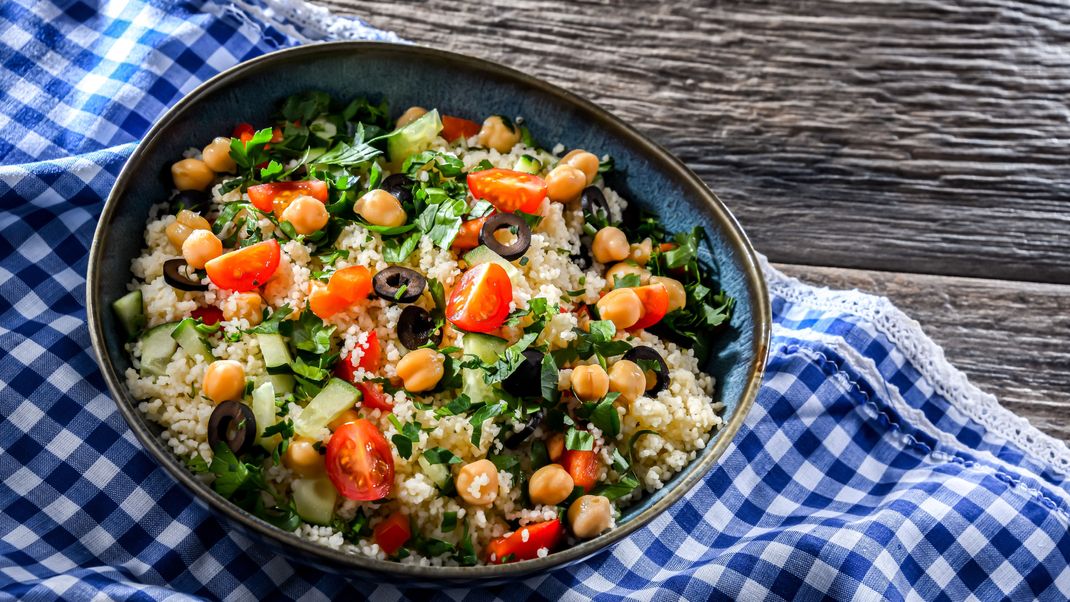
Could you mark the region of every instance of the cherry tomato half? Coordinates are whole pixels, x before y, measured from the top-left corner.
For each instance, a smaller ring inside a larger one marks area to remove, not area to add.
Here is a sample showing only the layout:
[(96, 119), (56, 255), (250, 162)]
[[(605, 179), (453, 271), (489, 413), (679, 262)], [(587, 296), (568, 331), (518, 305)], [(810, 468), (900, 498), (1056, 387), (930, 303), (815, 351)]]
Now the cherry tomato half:
[(373, 529), (373, 538), (383, 552), (389, 556), (394, 555), (411, 537), (409, 518), (400, 511), (396, 511), (386, 519), (377, 524)]
[(486, 333), (494, 331), (503, 324), (509, 312), (509, 306), (513, 298), (511, 282), (504, 268), (495, 263), (484, 263), (469, 269), (452, 290), (446, 306), (446, 316), (449, 321), (464, 331)]
[(223, 313), (219, 308), (214, 306), (207, 306), (203, 307), (199, 307), (191, 312), (191, 317), (196, 319), (200, 318), (205, 325), (214, 325), (223, 319)]
[(369, 270), (363, 266), (352, 266), (335, 271), (330, 277), (327, 287), (330, 292), (344, 299), (351, 304), (367, 298), (372, 288), (372, 276)]
[(304, 195), (311, 196), (322, 202), (326, 203), (328, 199), (328, 190), (326, 182), (318, 180), (306, 180), (308, 181), (278, 182), (256, 185), (248, 188), (247, 192), (251, 203), (260, 210), (266, 212), (274, 211), (278, 217), (294, 199)]
[(667, 289), (660, 283), (648, 285), (631, 289), (639, 296), (644, 308), (644, 312), (640, 319), (629, 330), (636, 330), (649, 327), (662, 319), (667, 312), (669, 305), (669, 297)]
[(530, 560), (538, 557), (538, 551), (543, 548), (553, 551), (564, 539), (564, 531), (559, 518), (548, 521), (532, 524), (518, 528), (512, 535), (495, 539), (488, 543), (485, 552), (487, 561), (494, 564), (501, 564), (508, 562)]
[(535, 213), (547, 194), (547, 188), (543, 179), (535, 175), (517, 171), (499, 168), (494, 168), (486, 170), (471, 172), (467, 175), (467, 184), (473, 196), (478, 199), (485, 199), (500, 211), (510, 213), (520, 210), (526, 213)]
[(263, 285), (275, 272), (279, 265), (281, 253), (277, 240), (271, 239), (229, 252), (209, 261), (205, 265), (208, 277), (217, 287), (240, 292), (249, 291)]
[(439, 135), (448, 142), (452, 142), (460, 138), (469, 138), (478, 134), (482, 126), (474, 121), (442, 114), (441, 119), (443, 128)]
[(479, 238), (479, 233), (484, 223), (493, 213), (483, 217), (463, 222), (455, 238), (451, 245), (451, 249), (458, 251), (465, 251), (473, 249), (480, 245)]
[(572, 477), (575, 485), (583, 488), (585, 492), (590, 491), (598, 481), (601, 472), (598, 460), (594, 451), (588, 450), (570, 450), (566, 449), (563, 454), (560, 463)]
[(346, 498), (358, 501), (371, 501), (385, 498), (390, 492), (394, 477), (394, 465), (391, 447), (377, 427), (367, 419), (360, 419), (343, 425), (333, 432), (328, 443), (325, 460), (328, 475), (337, 490)]

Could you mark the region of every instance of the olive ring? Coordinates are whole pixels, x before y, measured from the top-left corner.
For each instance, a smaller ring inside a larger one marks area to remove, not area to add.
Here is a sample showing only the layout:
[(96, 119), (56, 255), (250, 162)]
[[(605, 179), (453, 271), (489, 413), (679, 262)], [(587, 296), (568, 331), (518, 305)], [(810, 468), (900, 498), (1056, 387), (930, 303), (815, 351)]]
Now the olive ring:
[[(531, 230), (524, 218), (518, 215), (507, 213), (496, 213), (486, 219), (479, 232), (479, 242), (509, 262), (518, 259), (529, 249), (531, 241)], [(506, 228), (515, 229), (515, 240), (507, 245), (498, 241), (494, 235), (498, 231)]]

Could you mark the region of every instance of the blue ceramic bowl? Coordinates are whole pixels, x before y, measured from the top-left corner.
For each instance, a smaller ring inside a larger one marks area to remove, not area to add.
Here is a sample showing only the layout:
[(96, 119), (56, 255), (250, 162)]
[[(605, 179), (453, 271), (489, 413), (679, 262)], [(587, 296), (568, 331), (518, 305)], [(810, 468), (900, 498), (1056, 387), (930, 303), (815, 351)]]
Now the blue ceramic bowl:
[[(731, 213), (701, 181), (677, 159), (627, 125), (591, 103), (561, 89), (511, 69), (482, 60), (422, 47), (366, 42), (338, 42), (282, 50), (238, 65), (203, 84), (168, 111), (146, 136), (120, 174), (105, 207), (96, 232), (89, 263), (87, 297), (90, 332), (105, 378), (122, 414), (147, 450), (195, 497), (231, 525), (294, 560), (345, 574), (394, 578), (407, 583), (499, 581), (576, 562), (609, 547), (668, 508), (708, 472), (737, 431), (758, 391), (767, 353), (771, 317), (765, 285), (752, 247)], [(189, 473), (158, 436), (161, 428), (143, 418), (121, 375), (130, 364), (116, 320), (109, 308), (131, 279), (130, 262), (139, 254), (150, 205), (169, 198), (169, 166), (193, 141), (206, 140), (231, 129), (236, 122), (266, 123), (285, 96), (312, 89), (323, 90), (338, 98), (386, 98), (395, 109), (412, 105), (436, 106), (441, 112), (477, 119), (489, 114), (523, 115), (537, 140), (612, 154), (618, 171), (608, 183), (626, 198), (656, 212), (671, 232), (699, 225), (707, 230), (713, 251), (702, 258), (718, 268), (722, 285), (738, 301), (728, 334), (719, 340), (707, 370), (718, 379), (716, 399), (725, 403), (725, 424), (697, 459), (662, 489), (630, 508), (610, 533), (541, 559), (500, 566), (458, 567), (415, 567), (340, 553), (311, 543), (276, 528), (234, 506)]]

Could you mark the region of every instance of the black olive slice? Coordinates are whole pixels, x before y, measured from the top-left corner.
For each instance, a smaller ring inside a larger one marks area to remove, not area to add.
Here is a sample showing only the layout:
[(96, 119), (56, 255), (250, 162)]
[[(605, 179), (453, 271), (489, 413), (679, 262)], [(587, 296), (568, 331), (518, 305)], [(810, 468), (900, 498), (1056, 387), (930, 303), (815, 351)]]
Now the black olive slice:
[(522, 352), (524, 359), (513, 373), (508, 376), (502, 383), (502, 388), (508, 393), (516, 397), (526, 398), (539, 396), (541, 392), (540, 388), (541, 378), (541, 364), (544, 356), (543, 352), (533, 349), (526, 349)]
[(164, 261), (163, 270), (164, 278), (168, 285), (180, 290), (187, 291), (204, 291), (208, 290), (208, 286), (204, 284), (198, 279), (188, 276), (187, 273), (193, 273), (185, 260), (180, 258)]
[(405, 175), (398, 173), (389, 176), (384, 179), (380, 185), (380, 188), (393, 195), (403, 204), (410, 203), (413, 199), (412, 187), (414, 182)]
[[(518, 215), (506, 213), (497, 213), (486, 219), (479, 233), (479, 242), (500, 256), (508, 261), (514, 261), (524, 255), (530, 245), (531, 239), (531, 231), (525, 220)], [(507, 245), (498, 241), (494, 235), (497, 231), (506, 228), (515, 229), (515, 240)]]
[(170, 201), (171, 205), (176, 212), (182, 209), (186, 209), (203, 214), (207, 212), (211, 206), (211, 197), (207, 192), (196, 190), (185, 190), (177, 193)]
[(543, 420), (545, 413), (543, 409), (539, 409), (538, 411), (531, 415), (522, 429), (511, 434), (504, 440), (504, 446), (510, 449), (516, 449), (528, 439)]
[(658, 368), (655, 372), (656, 381), (653, 387), (647, 391), (647, 395), (655, 395), (666, 388), (668, 385), (669, 378), (667, 365), (662, 357), (657, 351), (650, 347), (646, 346), (636, 346), (624, 354), (622, 358), (639, 364), (641, 368), (645, 368), (639, 361), (643, 361), (647, 362), (652, 361), (658, 363)]
[(580, 198), (580, 206), (583, 211), (597, 217), (598, 212), (602, 212), (605, 220), (610, 222), (610, 209), (602, 190), (594, 186), (589, 186), (582, 190)]
[(252, 448), (255, 441), (257, 429), (254, 415), (251, 409), (243, 403), (235, 401), (224, 401), (216, 406), (210, 416), (208, 425), (207, 440), (210, 446), (214, 449), (221, 442), (228, 446), (235, 455), (240, 455)]
[(441, 328), (436, 329), (436, 323), (427, 310), (415, 305), (409, 305), (402, 311), (397, 324), (398, 338), (407, 349), (412, 350), (422, 347), (431, 341), (437, 346), (441, 343), (443, 334)]
[(391, 266), (377, 273), (373, 279), (373, 287), (377, 296), (383, 299), (399, 303), (411, 303), (417, 300), (426, 288), (426, 280), (424, 276), (414, 270), (398, 266)]

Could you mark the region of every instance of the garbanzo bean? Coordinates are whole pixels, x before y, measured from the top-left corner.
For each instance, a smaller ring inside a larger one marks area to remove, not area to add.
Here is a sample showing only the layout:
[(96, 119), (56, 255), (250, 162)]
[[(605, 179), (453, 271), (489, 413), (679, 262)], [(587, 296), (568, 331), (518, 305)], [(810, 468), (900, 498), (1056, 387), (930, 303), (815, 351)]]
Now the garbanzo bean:
[(195, 269), (203, 269), (207, 262), (220, 256), (223, 250), (221, 241), (209, 230), (198, 229), (189, 233), (181, 248), (183, 257), (189, 266)]
[(471, 505), (488, 506), (493, 503), (498, 494), (499, 482), (497, 469), (491, 461), (486, 459), (481, 459), (463, 466), (459, 471), (455, 481), (457, 491), (464, 501)]
[(333, 432), (345, 424), (358, 420), (361, 416), (354, 410), (350, 409), (343, 412), (328, 424), (328, 428)]
[(651, 284), (658, 283), (663, 285), (667, 290), (669, 297), (669, 304), (668, 311), (671, 312), (686, 306), (686, 291), (682, 283), (672, 278), (659, 276), (650, 279)]
[(563, 456), (565, 449), (565, 439), (563, 433), (555, 433), (546, 442), (547, 451), (549, 459), (553, 462), (559, 461)]
[(298, 197), (291, 202), (281, 214), (281, 220), (292, 224), (297, 233), (303, 235), (311, 234), (320, 230), (326, 225), (329, 219), (329, 214), (324, 204), (313, 197), (304, 195)]
[(217, 403), (230, 400), (240, 400), (245, 388), (245, 372), (242, 364), (234, 360), (216, 360), (209, 365), (205, 373), (202, 386), (202, 391), (208, 398)]
[(576, 366), (573, 370), (570, 378), (573, 391), (577, 398), (583, 401), (592, 401), (600, 399), (605, 396), (609, 389), (609, 378), (605, 370), (598, 364)]
[(211, 230), (211, 225), (207, 220), (196, 213), (183, 209), (177, 215), (175, 221), (168, 225), (165, 229), (165, 233), (171, 243), (177, 251), (181, 252), (183, 244), (192, 232), (196, 230)]
[(230, 138), (222, 137), (217, 137), (202, 150), (202, 158), (204, 162), (209, 168), (218, 173), (233, 173), (236, 168), (236, 163), (230, 156)]
[(418, 106), (411, 106), (398, 118), (396, 125), (397, 129), (403, 127), (421, 117), (428, 112), (425, 108)]
[(571, 493), (574, 487), (574, 480), (566, 470), (559, 464), (549, 464), (537, 470), (530, 478), (528, 488), (530, 498), (533, 504), (546, 505), (556, 505), (565, 500)]
[(374, 189), (362, 196), (354, 205), (354, 211), (371, 224), (388, 227), (395, 227), (405, 225), (408, 217), (397, 197), (384, 190)]
[(609, 373), (609, 390), (620, 393), (620, 398), (630, 403), (641, 397), (646, 390), (646, 377), (643, 371), (636, 363), (629, 360), (619, 360), (611, 366)]
[(500, 116), (494, 115), (485, 119), (478, 136), (480, 146), (492, 148), (502, 153), (508, 152), (512, 147), (520, 141), (520, 134), (519, 129), (512, 122), (508, 122)]
[(435, 350), (427, 348), (422, 348), (408, 352), (396, 365), (397, 376), (403, 380), (405, 390), (412, 392), (423, 392), (434, 388), (442, 377), (444, 373), (444, 356)]
[(215, 173), (203, 160), (188, 158), (174, 163), (171, 168), (172, 177), (175, 187), (179, 190), (198, 190), (203, 191), (207, 189), (215, 178)]
[(592, 243), (592, 253), (596, 261), (603, 264), (608, 264), (612, 262), (621, 261), (627, 258), (630, 252), (629, 244), (626, 235), (618, 228), (608, 225), (597, 232)]
[(649, 261), (653, 247), (651, 239), (647, 238), (639, 243), (634, 243), (630, 245), (630, 251), (629, 258), (641, 266), (645, 266)]
[(222, 309), (224, 319), (228, 320), (241, 319), (243, 318), (249, 322), (250, 326), (254, 326), (260, 324), (263, 317), (262, 298), (257, 292), (245, 292), (243, 293), (237, 293), (228, 298), (223, 304)]
[(590, 185), (597, 176), (600, 162), (597, 156), (587, 151), (580, 149), (575, 149), (563, 156), (559, 164), (568, 164), (579, 169), (585, 174), (586, 178), (585, 185)]
[(324, 472), (324, 458), (315, 448), (312, 440), (302, 437), (295, 437), (290, 443), (282, 457), (282, 464), (301, 477), (310, 477), (321, 476)]
[(640, 284), (646, 284), (650, 278), (650, 272), (628, 261), (623, 261), (615, 264), (606, 272), (605, 277), (607, 286), (612, 289), (616, 284), (616, 278), (623, 278), (629, 275), (635, 275), (639, 277)]
[(611, 320), (619, 331), (630, 327), (640, 320), (643, 314), (643, 305), (637, 294), (630, 288), (622, 288), (610, 291), (596, 303), (601, 319)]
[(566, 203), (579, 197), (587, 183), (586, 176), (583, 171), (572, 165), (560, 164), (552, 169), (545, 179), (547, 190), (547, 196), (554, 202)]
[(595, 537), (610, 527), (612, 523), (612, 509), (609, 499), (603, 496), (585, 495), (572, 502), (567, 514), (572, 531), (575, 536), (582, 539), (589, 539)]

